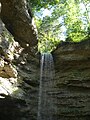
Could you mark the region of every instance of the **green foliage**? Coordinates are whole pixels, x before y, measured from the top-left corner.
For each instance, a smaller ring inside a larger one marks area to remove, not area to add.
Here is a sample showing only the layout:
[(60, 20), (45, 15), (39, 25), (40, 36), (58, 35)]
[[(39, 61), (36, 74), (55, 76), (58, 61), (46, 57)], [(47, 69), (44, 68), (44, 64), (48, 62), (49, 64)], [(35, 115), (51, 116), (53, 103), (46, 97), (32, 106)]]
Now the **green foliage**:
[(59, 3), (59, 0), (28, 0), (28, 1), (31, 5), (33, 9), (38, 11), (42, 8), (47, 8), (51, 6), (55, 6), (54, 5)]
[[(39, 40), (38, 47), (40, 52), (50, 52), (54, 49), (56, 48), (57, 44), (59, 44), (61, 40), (63, 40), (75, 42), (80, 42), (80, 41), (90, 37), (90, 1), (88, 0), (36, 0), (29, 0), (33, 9), (35, 16), (36, 23), (38, 30), (39, 35)], [(47, 10), (51, 12), (51, 15), (47, 15), (43, 16), (44, 9), (45, 10)]]
[(67, 15), (65, 19), (65, 24), (67, 28), (67, 37), (71, 38), (72, 41), (77, 42), (81, 41), (81, 40), (85, 39), (86, 35), (86, 31), (84, 29), (83, 23), (82, 19), (78, 18), (81, 16), (79, 6), (80, 5), (76, 4), (74, 0), (68, 0), (67, 7), (68, 12), (67, 12), (66, 16)]
[(38, 49), (41, 53), (45, 52), (43, 53), (47, 52), (50, 52), (55, 49), (59, 42), (60, 41), (56, 38), (52, 36), (53, 35), (48, 32), (48, 34), (42, 33), (40, 33), (38, 45)]

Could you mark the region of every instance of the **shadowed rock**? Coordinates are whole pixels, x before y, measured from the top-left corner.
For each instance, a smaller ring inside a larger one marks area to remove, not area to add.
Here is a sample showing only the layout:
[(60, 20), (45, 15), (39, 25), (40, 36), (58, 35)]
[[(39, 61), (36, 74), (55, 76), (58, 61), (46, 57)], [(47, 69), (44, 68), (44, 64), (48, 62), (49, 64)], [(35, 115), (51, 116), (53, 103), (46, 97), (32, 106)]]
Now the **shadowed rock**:
[(14, 37), (16, 41), (18, 41), (23, 48), (24, 46), (24, 48), (28, 46), (32, 47), (37, 45), (37, 33), (36, 28), (34, 22), (34, 20), (32, 16), (28, 10), (27, 5), (27, 1), (25, 0), (0, 0), (2, 6), (1, 9), (1, 18), (3, 22), (4, 22), (6, 27), (11, 33)]
[(58, 101), (57, 104), (58, 108), (57, 119), (60, 120), (89, 120), (90, 116), (90, 102), (89, 104), (90, 98), (90, 93), (89, 95), (90, 89), (90, 52), (90, 40), (86, 40), (79, 43), (70, 43), (65, 42), (61, 44), (53, 54), (55, 65), (56, 75), (55, 79), (56, 83), (55, 88), (56, 86), (56, 90), (54, 94), (56, 94), (56, 100)]

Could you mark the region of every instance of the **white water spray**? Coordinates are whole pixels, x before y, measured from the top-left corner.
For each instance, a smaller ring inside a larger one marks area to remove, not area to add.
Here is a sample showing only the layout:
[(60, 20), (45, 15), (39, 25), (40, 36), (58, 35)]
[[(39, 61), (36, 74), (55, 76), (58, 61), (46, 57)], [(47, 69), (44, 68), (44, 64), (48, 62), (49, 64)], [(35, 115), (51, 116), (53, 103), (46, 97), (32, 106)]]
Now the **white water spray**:
[(52, 56), (50, 53), (44, 53), (42, 54), (41, 55), (41, 65), (40, 78), (39, 93), (38, 108), (38, 113), (37, 120), (53, 120), (53, 114), (52, 114), (54, 111), (52, 95), (53, 81), (55, 72), (54, 71), (53, 57)]

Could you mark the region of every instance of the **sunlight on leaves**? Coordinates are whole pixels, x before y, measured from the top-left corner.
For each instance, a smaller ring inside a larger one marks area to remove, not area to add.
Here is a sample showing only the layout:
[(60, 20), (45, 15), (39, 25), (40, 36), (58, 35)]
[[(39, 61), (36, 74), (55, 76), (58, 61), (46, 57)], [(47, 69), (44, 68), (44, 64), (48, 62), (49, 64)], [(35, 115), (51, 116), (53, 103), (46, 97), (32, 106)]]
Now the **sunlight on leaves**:
[[(35, 14), (36, 22), (39, 35), (38, 34), (39, 38), (38, 48), (40, 52), (47, 51), (53, 51), (60, 42), (61, 40), (65, 41), (74, 42), (79, 42), (83, 40), (88, 39), (90, 36), (90, 1), (88, 0), (56, 0), (52, 1), (46, 0), (39, 0), (36, 2), (35, 0), (33, 1), (30, 0), (30, 1), (32, 4), (33, 11)], [(47, 47), (48, 46), (50, 47)]]

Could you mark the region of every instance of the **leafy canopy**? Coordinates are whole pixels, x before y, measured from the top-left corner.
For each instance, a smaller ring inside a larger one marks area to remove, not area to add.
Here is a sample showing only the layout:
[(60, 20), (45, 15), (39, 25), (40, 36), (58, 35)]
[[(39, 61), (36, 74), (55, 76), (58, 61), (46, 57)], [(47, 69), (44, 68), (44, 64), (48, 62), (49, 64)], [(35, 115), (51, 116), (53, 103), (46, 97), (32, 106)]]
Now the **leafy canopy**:
[(40, 52), (50, 52), (54, 49), (56, 48), (56, 47), (62, 40), (65, 41), (80, 42), (78, 41), (84, 40), (90, 37), (90, 1), (88, 0), (33, 0), (29, 0), (33, 9), (33, 11), (35, 18), (36, 23), (38, 31), (38, 39), (39, 37), (38, 47)]

